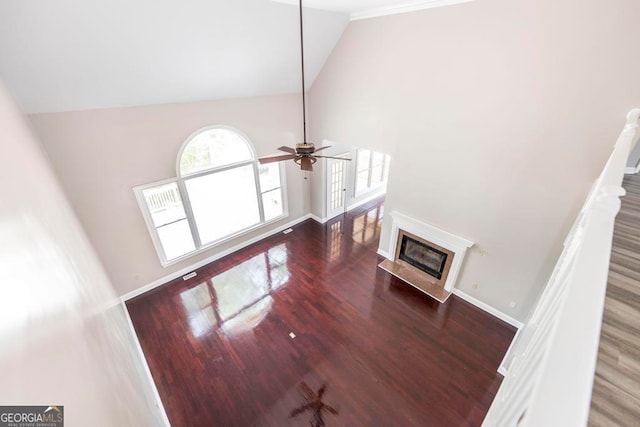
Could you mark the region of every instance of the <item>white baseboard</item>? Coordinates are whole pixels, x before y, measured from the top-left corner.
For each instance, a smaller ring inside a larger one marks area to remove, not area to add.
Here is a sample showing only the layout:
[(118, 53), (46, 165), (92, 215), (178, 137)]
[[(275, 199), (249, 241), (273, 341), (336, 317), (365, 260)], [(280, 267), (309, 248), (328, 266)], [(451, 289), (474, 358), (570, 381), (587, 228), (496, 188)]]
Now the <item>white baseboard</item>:
[(121, 296), (121, 301), (125, 302), (131, 299), (169, 282), (185, 275), (212, 262), (237, 251), (266, 238), (279, 233), (308, 219), (313, 218), (312, 214), (307, 214), (286, 224), (248, 240), (242, 242), (226, 250), (216, 253), (209, 257), (177, 271), (169, 274), (154, 281), (138, 288)]
[(519, 328), (513, 338), (511, 343), (506, 352), (497, 371), (499, 373), (504, 376), (506, 376), (508, 372), (507, 364), (511, 361), (509, 361), (511, 354), (510, 354), (520, 334), (523, 330), (523, 328)]
[(326, 218), (321, 218), (317, 216), (314, 214), (309, 214), (309, 217), (315, 221), (321, 224), (322, 224), (326, 223), (328, 219)]
[(149, 366), (139, 341), (127, 308), (124, 302), (121, 302), (122, 308), (124, 310), (126, 319), (132, 334), (135, 342), (136, 352), (141, 360), (146, 377), (151, 384), (156, 405), (164, 422), (165, 427), (170, 427), (170, 423), (156, 385), (151, 373)]
[(640, 173), (640, 165), (636, 167), (631, 167), (627, 166), (625, 169), (625, 174), (637, 174), (639, 171)]
[(523, 327), (523, 323), (515, 319), (492, 307), (456, 288), (453, 289), (453, 294), (470, 303), (490, 314), (519, 329)]
[(392, 260), (392, 256), (386, 251), (379, 248), (378, 247), (377, 252), (376, 250), (377, 254), (382, 256), (386, 258), (387, 259)]

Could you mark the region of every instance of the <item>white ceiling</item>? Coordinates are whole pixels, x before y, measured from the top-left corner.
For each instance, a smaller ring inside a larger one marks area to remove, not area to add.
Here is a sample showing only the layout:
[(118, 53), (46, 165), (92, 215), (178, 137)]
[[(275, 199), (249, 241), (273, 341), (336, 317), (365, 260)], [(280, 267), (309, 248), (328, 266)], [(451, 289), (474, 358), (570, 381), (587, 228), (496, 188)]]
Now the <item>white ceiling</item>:
[[(51, 112), (216, 99), (298, 92), (300, 88), (298, 8), (286, 3), (294, 0), (0, 0), (0, 76), (26, 113)], [(304, 0), (305, 10), (305, 60), (307, 87), (313, 82), (350, 19), (393, 13), (422, 4), (421, 8), (467, 0), (424, 0), (420, 2), (401, 0)]]
[[(362, 19), (392, 14), (401, 13), (436, 7), (468, 2), (474, 0), (302, 0), (305, 7), (313, 8), (341, 13), (349, 15), (351, 20)], [(277, 2), (298, 5), (300, 0), (272, 0)]]

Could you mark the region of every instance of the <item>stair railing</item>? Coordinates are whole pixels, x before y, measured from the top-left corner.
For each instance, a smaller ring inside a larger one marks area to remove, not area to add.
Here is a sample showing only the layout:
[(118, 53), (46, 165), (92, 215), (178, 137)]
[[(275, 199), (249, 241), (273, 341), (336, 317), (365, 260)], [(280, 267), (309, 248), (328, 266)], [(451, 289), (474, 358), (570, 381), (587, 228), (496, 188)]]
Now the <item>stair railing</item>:
[(626, 123), (602, 172), (595, 182), (564, 243), (564, 248), (546, 285), (534, 308), (509, 349), (500, 370), (506, 376), (482, 425), (486, 427), (565, 427), (586, 425), (588, 420), (593, 382), (597, 358), (615, 218), (620, 208), (620, 197), (626, 193), (621, 185), (628, 157), (636, 141), (640, 109), (633, 109), (628, 113)]

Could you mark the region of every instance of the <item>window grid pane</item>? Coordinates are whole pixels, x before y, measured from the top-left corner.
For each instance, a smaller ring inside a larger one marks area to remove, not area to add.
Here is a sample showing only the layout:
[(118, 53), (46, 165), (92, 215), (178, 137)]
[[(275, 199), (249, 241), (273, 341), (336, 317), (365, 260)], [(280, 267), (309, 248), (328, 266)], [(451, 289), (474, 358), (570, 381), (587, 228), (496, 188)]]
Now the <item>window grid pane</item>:
[(374, 152), (372, 157), (371, 181), (371, 186), (376, 185), (383, 182), (383, 178), (385, 157), (384, 153)]
[(264, 221), (269, 221), (285, 213), (282, 201), (282, 195), (280, 175), (280, 167), (278, 163), (269, 163), (271, 164), (260, 165), (259, 169), (260, 185), (262, 193), (262, 200), (264, 216)]
[(343, 179), (344, 161), (333, 161), (331, 168), (331, 210), (335, 210), (343, 206), (344, 200), (344, 184)]
[(357, 158), (355, 184), (355, 194), (356, 196), (379, 187), (386, 183), (389, 169), (389, 156), (383, 153), (365, 149), (358, 149), (357, 154)]
[(181, 174), (190, 174), (201, 171), (253, 159), (253, 155), (246, 141), (236, 132), (222, 128), (214, 128), (202, 132), (195, 136), (187, 145), (182, 152), (180, 163), (180, 170)]
[(357, 152), (357, 160), (356, 169), (358, 172), (366, 170), (368, 170), (370, 166), (370, 161), (371, 151), (367, 149), (358, 149)]
[(253, 164), (213, 173), (185, 180), (185, 184), (189, 197), (199, 236), (203, 245), (210, 243), (243, 230), (253, 225), (260, 223), (260, 216), (256, 191)]
[(273, 189), (280, 188), (281, 184), (280, 175), (280, 168), (278, 163), (270, 163), (268, 164), (260, 165), (258, 169), (259, 171), (260, 182), (261, 192), (264, 193)]
[(282, 193), (280, 187), (262, 194), (262, 199), (265, 219), (265, 221), (269, 221), (283, 214)]
[(193, 240), (187, 219), (183, 219), (183, 220), (162, 226), (157, 229), (158, 236), (161, 243), (167, 261), (172, 260), (195, 250), (195, 244)]
[(168, 224), (186, 218), (186, 216), (176, 182), (170, 183), (146, 189), (142, 191), (148, 210), (152, 218), (154, 226), (157, 228), (163, 225)]
[(356, 182), (356, 193), (358, 193), (364, 191), (368, 188), (368, 184), (369, 170), (367, 169), (368, 170), (361, 171), (357, 173)]

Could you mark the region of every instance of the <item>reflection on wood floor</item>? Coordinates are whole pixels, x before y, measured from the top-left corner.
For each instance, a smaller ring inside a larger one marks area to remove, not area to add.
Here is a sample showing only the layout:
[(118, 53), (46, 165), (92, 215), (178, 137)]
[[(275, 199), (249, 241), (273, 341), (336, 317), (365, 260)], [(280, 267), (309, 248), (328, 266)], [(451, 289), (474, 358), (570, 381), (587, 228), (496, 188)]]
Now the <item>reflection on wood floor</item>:
[(292, 233), (275, 235), (198, 270), (196, 278), (174, 281), (126, 303), (172, 426), (278, 426), (341, 425), (462, 426), (479, 426), (503, 378), (495, 372), (515, 332), (512, 327), (454, 296), (442, 305), (376, 267), (382, 259), (376, 253), (383, 211), (381, 199), (322, 225), (310, 220), (296, 226)]
[(623, 184), (628, 194), (622, 198), (621, 210), (616, 218), (610, 267), (606, 295), (599, 349), (589, 422), (589, 426), (640, 426), (640, 175), (626, 175)]

